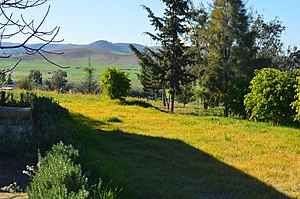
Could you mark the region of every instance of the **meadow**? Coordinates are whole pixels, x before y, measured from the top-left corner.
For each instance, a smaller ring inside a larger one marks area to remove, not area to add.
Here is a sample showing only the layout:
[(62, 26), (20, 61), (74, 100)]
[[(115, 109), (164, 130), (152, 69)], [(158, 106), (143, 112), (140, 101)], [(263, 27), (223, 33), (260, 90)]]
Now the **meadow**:
[(72, 125), (76, 130), (82, 143), (80, 148), (82, 167), (91, 175), (100, 175), (105, 182), (122, 189), (120, 196), (124, 198), (300, 198), (300, 130), (289, 127), (273, 127), (268, 123), (259, 123), (231, 118), (227, 118), (212, 116), (198, 116), (186, 114), (194, 107), (187, 109), (177, 103), (177, 108), (181, 113), (186, 109), (185, 114), (176, 113), (172, 114), (165, 112), (158, 102), (142, 101), (136, 99), (128, 98), (125, 102), (108, 100), (100, 96), (91, 95), (44, 93), (40, 95), (52, 96), (61, 103), (59, 104), (68, 109), (72, 118)]

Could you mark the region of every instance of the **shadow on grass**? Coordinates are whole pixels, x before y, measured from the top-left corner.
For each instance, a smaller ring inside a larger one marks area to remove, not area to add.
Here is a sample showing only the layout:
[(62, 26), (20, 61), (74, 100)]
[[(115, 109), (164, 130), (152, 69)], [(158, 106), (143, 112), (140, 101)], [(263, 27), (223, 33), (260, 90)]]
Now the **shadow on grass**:
[(167, 111), (161, 109), (143, 100), (138, 100), (130, 99), (128, 100), (122, 99), (118, 101), (118, 104), (122, 105), (133, 106), (139, 106), (145, 108), (152, 108), (160, 111), (163, 112), (167, 113)]
[(77, 117), (76, 120), (80, 134), (79, 136), (83, 144), (83, 150), (81, 150), (82, 164), (83, 168), (88, 171), (92, 176), (96, 176), (100, 175), (105, 180), (112, 180), (113, 184), (123, 188), (123, 198), (130, 198), (152, 199), (160, 198), (169, 199), (180, 198), (187, 198), (191, 199), (195, 198), (289, 198), (289, 197), (270, 186), (252, 177), (233, 167), (221, 162), (210, 155), (179, 140), (145, 136), (123, 132), (117, 129), (112, 131), (105, 131), (92, 128), (85, 122), (88, 118), (84, 118)]

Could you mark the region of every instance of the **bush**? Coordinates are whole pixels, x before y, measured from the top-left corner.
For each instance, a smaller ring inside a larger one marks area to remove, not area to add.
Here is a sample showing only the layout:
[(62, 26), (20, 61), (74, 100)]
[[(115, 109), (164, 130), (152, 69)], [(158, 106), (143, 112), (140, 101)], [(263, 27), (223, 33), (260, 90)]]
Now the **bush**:
[(30, 176), (32, 177), (32, 181), (27, 189), (28, 196), (32, 199), (39, 198), (37, 199), (46, 198), (58, 198), (56, 199), (65, 198), (70, 198), (74, 199), (77, 198), (79, 199), (88, 198), (89, 194), (86, 188), (88, 187), (87, 182), (87, 178), (83, 175), (81, 170), (81, 166), (74, 163), (79, 156), (78, 151), (74, 149), (71, 145), (66, 146), (61, 142), (58, 144), (54, 145), (44, 158), (39, 157), (39, 161), (37, 165), (36, 169), (33, 170), (33, 176), (31, 173)]
[(279, 119), (284, 118), (288, 118), (292, 117), (294, 113), (290, 106), (294, 98), (295, 94), (294, 88), (295, 80), (289, 76), (287, 72), (280, 72), (279, 70), (270, 68), (266, 68), (255, 71), (256, 75), (250, 82), (250, 92), (245, 97), (244, 103), (247, 111), (250, 115), (250, 119), (255, 118), (265, 120), (272, 120), (273, 126), (278, 125)]
[(42, 153), (50, 149), (53, 144), (62, 141), (67, 144), (74, 144), (77, 140), (74, 132), (75, 130), (71, 127), (70, 123), (70, 119), (69, 115), (68, 110), (62, 107), (56, 102), (52, 98), (44, 97), (37, 97), (33, 100), (32, 107), (32, 115), (33, 119), (34, 135), (36, 144), (36, 148), (39, 148)]
[(103, 90), (103, 93), (112, 99), (121, 99), (128, 96), (130, 92), (131, 86), (131, 81), (129, 78), (129, 74), (124, 72), (120, 69), (115, 67), (110, 67), (112, 68), (106, 68), (104, 72), (102, 73), (100, 86)]
[(28, 90), (32, 90), (33, 89), (33, 85), (31, 81), (27, 78), (25, 78), (21, 80), (20, 81), (18, 84), (18, 88), (21, 89)]

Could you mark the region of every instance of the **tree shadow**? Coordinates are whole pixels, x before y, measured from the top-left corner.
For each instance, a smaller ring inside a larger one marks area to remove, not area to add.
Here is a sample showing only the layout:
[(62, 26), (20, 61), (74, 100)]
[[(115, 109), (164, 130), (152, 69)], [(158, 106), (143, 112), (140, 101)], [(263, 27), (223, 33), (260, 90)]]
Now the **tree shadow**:
[(152, 108), (160, 111), (163, 112), (167, 113), (167, 111), (161, 109), (143, 100), (129, 99), (130, 100), (122, 99), (120, 100), (119, 100), (118, 104), (122, 105), (133, 106), (137, 106), (145, 108)]
[(125, 198), (139, 198), (143, 199), (160, 198), (187, 198), (191, 199), (195, 198), (291, 198), (276, 189), (241, 171), (220, 161), (208, 154), (185, 143), (180, 140), (146, 136), (128, 133), (119, 130), (107, 131), (92, 128), (83, 124), (78, 123), (81, 127), (80, 135), (84, 150), (81, 150), (82, 163), (83, 167), (93, 175), (102, 177), (116, 181), (120, 180), (119, 184), (124, 188), (123, 193)]

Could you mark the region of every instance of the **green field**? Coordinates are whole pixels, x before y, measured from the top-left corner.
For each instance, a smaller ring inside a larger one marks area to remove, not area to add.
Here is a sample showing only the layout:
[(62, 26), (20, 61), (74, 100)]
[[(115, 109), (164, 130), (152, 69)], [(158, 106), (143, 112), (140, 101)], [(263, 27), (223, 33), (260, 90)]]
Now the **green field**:
[[(64, 107), (68, 108), (73, 119), (72, 124), (78, 133), (83, 145), (81, 152), (83, 168), (92, 173), (99, 174), (113, 185), (124, 188), (120, 195), (126, 198), (234, 198), (279, 198), (300, 197), (300, 130), (286, 127), (273, 127), (267, 123), (258, 123), (230, 118), (203, 116), (183, 115), (178, 113), (172, 114), (164, 112), (158, 103), (141, 101), (129, 98), (125, 104), (115, 101), (106, 100), (101, 97), (93, 95), (42, 93), (42, 95), (53, 96)], [(187, 113), (195, 107), (184, 108), (178, 104), (175, 110)]]
[[(88, 60), (90, 56), (91, 60), (91, 65), (96, 68), (95, 75), (98, 80), (100, 79), (100, 75), (106, 67), (116, 66), (122, 69), (130, 74), (130, 78), (132, 82), (133, 87), (139, 87), (140, 84), (137, 78), (137, 73), (139, 73), (140, 68), (137, 64), (136, 59), (133, 55), (129, 55), (116, 52), (112, 52), (104, 51), (93, 49), (71, 49), (66, 51), (61, 55), (53, 55), (47, 56), (50, 60), (59, 65), (69, 67), (63, 70), (67, 71), (68, 77), (68, 82), (73, 83), (78, 83), (83, 80), (85, 74), (83, 68), (88, 65)], [(55, 71), (59, 70), (60, 68), (48, 62), (40, 57), (36, 56), (28, 56), (20, 55), (14, 57), (10, 59), (0, 59), (0, 64), (1, 68), (9, 68), (12, 66), (20, 59), (22, 60), (13, 72), (13, 80), (18, 81), (28, 76), (29, 72), (32, 70), (40, 70), (43, 76), (43, 80), (50, 79)]]

